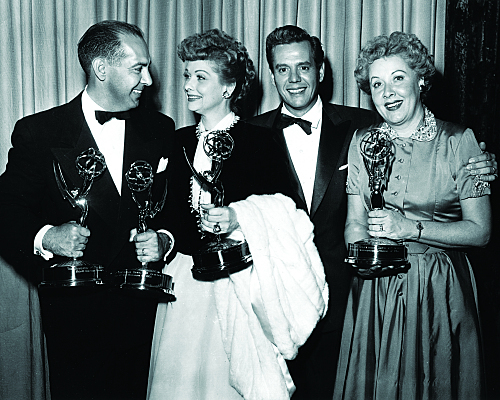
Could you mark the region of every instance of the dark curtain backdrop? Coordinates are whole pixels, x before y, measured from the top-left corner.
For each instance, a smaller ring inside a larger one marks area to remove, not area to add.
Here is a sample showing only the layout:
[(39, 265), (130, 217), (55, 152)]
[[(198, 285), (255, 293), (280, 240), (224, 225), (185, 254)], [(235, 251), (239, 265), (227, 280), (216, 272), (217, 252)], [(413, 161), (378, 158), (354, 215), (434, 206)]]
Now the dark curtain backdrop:
[[(440, 92), (442, 108), (438, 111), (447, 119), (459, 122), (473, 129), (478, 139), (486, 142), (489, 150), (494, 152), (500, 158), (500, 23), (500, 0), (447, 0), (445, 59), (444, 77)], [(500, 257), (498, 251), (500, 247), (500, 209), (500, 183), (492, 184), (493, 236), (488, 248), (471, 252), (471, 259), (478, 284), (479, 303), (484, 335), (489, 399), (500, 399)]]

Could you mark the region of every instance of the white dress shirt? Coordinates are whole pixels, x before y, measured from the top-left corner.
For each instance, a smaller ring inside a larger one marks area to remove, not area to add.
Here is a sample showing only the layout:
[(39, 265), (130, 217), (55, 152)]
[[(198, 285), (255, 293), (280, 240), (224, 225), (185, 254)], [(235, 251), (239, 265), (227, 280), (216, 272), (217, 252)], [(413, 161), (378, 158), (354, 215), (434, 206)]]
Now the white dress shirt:
[(82, 108), (85, 118), (99, 150), (104, 156), (106, 163), (108, 169), (114, 182), (119, 194), (121, 194), (123, 159), (125, 131), (125, 120), (120, 120), (113, 118), (101, 125), (97, 120), (95, 116), (95, 110), (106, 111), (92, 100), (85, 89), (82, 95)]
[[(318, 95), (317, 100), (313, 107), (305, 114), (299, 118), (311, 122), (311, 134), (307, 135), (299, 125), (294, 124), (284, 129), (283, 131), (288, 150), (303, 191), (308, 209), (310, 211), (314, 187), (317, 160), (322, 124), (322, 102)], [(283, 105), (281, 112), (292, 117), (296, 117)]]

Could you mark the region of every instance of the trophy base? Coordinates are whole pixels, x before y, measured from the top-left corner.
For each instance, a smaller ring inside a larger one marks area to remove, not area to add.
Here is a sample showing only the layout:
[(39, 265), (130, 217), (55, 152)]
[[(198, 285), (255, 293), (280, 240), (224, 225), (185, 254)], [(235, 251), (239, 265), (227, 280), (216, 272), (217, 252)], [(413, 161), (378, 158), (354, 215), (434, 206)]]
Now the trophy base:
[(252, 263), (252, 258), (247, 241), (238, 241), (231, 239), (224, 240), (210, 242), (199, 251), (193, 254), (193, 259), (194, 265), (192, 269), (192, 274), (193, 278), (202, 281), (212, 281), (227, 277), (231, 274), (238, 272), (249, 267)]
[(129, 294), (136, 296), (156, 299), (165, 302), (175, 301), (173, 277), (155, 270), (147, 269), (126, 269), (115, 272), (112, 276), (113, 286), (118, 289), (125, 291)]
[(400, 272), (405, 272), (409, 269), (410, 264), (407, 258), (408, 252), (406, 247), (391, 240), (374, 238), (372, 239), (364, 239), (348, 245), (348, 256), (344, 262), (351, 264), (354, 268), (358, 269), (358, 274), (365, 278), (372, 278), (395, 275)]
[(42, 269), (42, 282), (38, 285), (42, 288), (55, 288), (78, 287), (92, 288), (100, 286), (104, 284), (104, 269), (102, 266), (93, 264), (80, 260), (68, 260), (68, 261), (50, 266)]

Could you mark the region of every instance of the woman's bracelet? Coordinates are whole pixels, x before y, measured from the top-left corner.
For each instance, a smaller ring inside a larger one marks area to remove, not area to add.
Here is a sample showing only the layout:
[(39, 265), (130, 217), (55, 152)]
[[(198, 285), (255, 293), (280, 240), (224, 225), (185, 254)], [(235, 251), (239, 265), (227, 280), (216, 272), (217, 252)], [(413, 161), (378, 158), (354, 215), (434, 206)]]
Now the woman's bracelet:
[(421, 221), (417, 220), (416, 222), (416, 226), (419, 232), (418, 233), (417, 241), (420, 240), (422, 232), (423, 228), (424, 229), (423, 225)]

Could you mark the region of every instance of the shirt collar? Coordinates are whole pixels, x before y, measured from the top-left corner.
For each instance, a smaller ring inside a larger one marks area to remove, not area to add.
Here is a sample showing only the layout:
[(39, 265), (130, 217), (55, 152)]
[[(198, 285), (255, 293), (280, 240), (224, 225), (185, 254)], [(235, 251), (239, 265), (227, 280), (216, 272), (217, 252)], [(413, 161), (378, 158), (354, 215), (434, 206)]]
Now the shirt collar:
[(86, 86), (82, 94), (82, 109), (85, 111), (92, 111), (92, 112), (97, 110), (106, 111), (102, 107), (97, 104), (94, 100), (92, 100), (87, 91), (87, 86)]
[[(322, 99), (318, 96), (316, 101), (314, 105), (307, 113), (300, 117), (302, 119), (311, 122), (311, 127), (315, 129), (319, 128), (322, 117)], [(297, 117), (290, 112), (283, 103), (281, 111), (283, 114), (288, 115), (293, 117)]]
[(87, 85), (81, 96), (82, 104), (82, 109), (86, 120), (89, 126), (94, 126), (97, 121), (95, 115), (96, 110), (106, 111), (102, 107), (97, 104), (94, 100), (92, 100), (87, 91)]
[(218, 130), (224, 130), (228, 128), (232, 125), (235, 118), (235, 113), (231, 111), (221, 120), (217, 123), (215, 127), (208, 131), (206, 131), (202, 121), (200, 119), (199, 126), (200, 132), (204, 135), (209, 132), (215, 131)]

